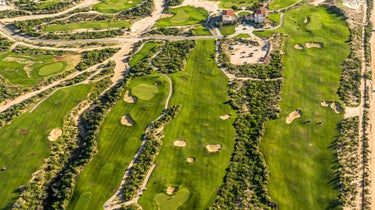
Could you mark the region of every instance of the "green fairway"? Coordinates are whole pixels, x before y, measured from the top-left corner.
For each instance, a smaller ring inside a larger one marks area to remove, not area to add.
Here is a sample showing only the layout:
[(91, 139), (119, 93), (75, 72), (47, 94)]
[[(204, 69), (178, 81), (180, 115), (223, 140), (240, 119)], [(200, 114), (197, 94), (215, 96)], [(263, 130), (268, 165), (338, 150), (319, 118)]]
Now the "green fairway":
[[(153, 85), (160, 81), (159, 92), (152, 99), (147, 101), (139, 100), (133, 104), (126, 103), (122, 100), (117, 102), (116, 104), (107, 115), (104, 121), (99, 135), (98, 148), (98, 153), (88, 165), (79, 177), (71, 202), (68, 209), (86, 210), (103, 209), (103, 205), (116, 191), (124, 174), (125, 170), (135, 154), (141, 143), (141, 139), (142, 135), (145, 131), (146, 126), (160, 115), (164, 107), (164, 104), (169, 91), (169, 83), (165, 77), (155, 73), (155, 74), (138, 78), (129, 84), (130, 89), (140, 85)], [(130, 114), (131, 118), (136, 122), (134, 126), (130, 127), (125, 126), (120, 123), (121, 117), (126, 114)]]
[(132, 66), (138, 63), (144, 58), (155, 50), (159, 45), (160, 47), (160, 43), (154, 42), (149, 42), (145, 43), (141, 50), (136, 54), (133, 56), (129, 63), (130, 65), (131, 66)]
[(228, 36), (234, 33), (235, 33), (235, 25), (226, 25), (228, 26), (223, 26), (219, 28), (219, 29), (223, 36)]
[(188, 198), (190, 193), (188, 189), (184, 188), (180, 188), (172, 195), (168, 195), (165, 193), (161, 193), (157, 194), (154, 198), (155, 202), (160, 210), (175, 210), (184, 203), (185, 203)]
[[(213, 58), (215, 46), (214, 40), (200, 40), (190, 54), (184, 71), (169, 75), (173, 79), (174, 91), (171, 101), (171, 105), (182, 104), (182, 109), (175, 119), (165, 128), (164, 133), (163, 146), (156, 162), (156, 167), (147, 185), (147, 189), (139, 201), (143, 209), (162, 209), (160, 205), (165, 205), (170, 209), (175, 209), (179, 206), (183, 209), (207, 209), (216, 200), (216, 191), (222, 183), (226, 168), (229, 163), (230, 157), (233, 150), (235, 132), (232, 123), (236, 116), (234, 110), (224, 102), (228, 101), (228, 80), (218, 68)], [(160, 197), (160, 193), (165, 193), (165, 189), (170, 186), (174, 186), (181, 189), (185, 188), (190, 192), (188, 200), (182, 204), (185, 196), (181, 195), (171, 198), (171, 202), (161, 204), (160, 200), (167, 197)], [(221, 144), (222, 148), (219, 152), (209, 153), (205, 147), (209, 144)], [(187, 142), (187, 147), (176, 147), (173, 142), (181, 138)], [(232, 117), (228, 120), (223, 120), (219, 117), (230, 113)], [(189, 157), (194, 157), (195, 161), (191, 163), (187, 162)]]
[(18, 187), (25, 184), (31, 179), (31, 175), (41, 166), (42, 160), (48, 156), (49, 152), (49, 146), (51, 143), (47, 138), (52, 129), (63, 126), (63, 119), (75, 105), (85, 98), (90, 88), (90, 85), (81, 85), (64, 89), (58, 91), (44, 102), (36, 109), (31, 113), (26, 113), (15, 119), (12, 123), (0, 128), (0, 167), (6, 167), (7, 171), (0, 171), (0, 209), (7, 209), (12, 206), (19, 193)]
[(202, 25), (199, 25), (193, 28), (193, 35), (200, 36), (206, 36), (211, 35), (211, 33), (207, 28)]
[(132, 88), (131, 91), (133, 95), (142, 100), (149, 100), (153, 98), (155, 94), (156, 94), (159, 92), (159, 88), (153, 84), (152, 85), (146, 84), (141, 84)]
[(56, 57), (51, 55), (36, 55), (18, 54), (10, 52), (0, 54), (0, 74), (12, 83), (18, 85), (34, 85), (40, 82), (44, 77), (66, 70), (74, 68), (78, 64), (79, 60), (79, 55), (65, 55), (60, 57)]
[[(325, 209), (329, 207), (338, 195), (331, 181), (335, 178), (333, 171), (334, 164), (333, 149), (329, 148), (337, 136), (337, 124), (343, 118), (343, 114), (335, 114), (333, 110), (320, 106), (321, 100), (340, 101), (336, 93), (338, 89), (342, 67), (341, 65), (350, 52), (347, 42), (349, 38), (349, 32), (343, 17), (328, 12), (326, 7), (305, 6), (285, 13), (284, 26), (278, 30), (288, 35), (283, 63), (285, 64), (284, 79), (284, 86), (282, 91), (281, 110), (280, 119), (268, 122), (266, 126), (266, 132), (261, 146), (270, 170), (269, 190), (272, 198), (277, 202), (280, 210)], [(324, 43), (324, 48), (305, 48), (301, 50), (295, 49), (295, 44), (304, 44), (311, 41)], [(302, 111), (302, 117), (297, 119), (288, 125), (285, 121), (288, 114), (297, 109)], [(307, 16), (316, 18), (311, 20), (312, 27), (303, 22)], [(304, 123), (310, 119), (311, 123)], [(322, 124), (318, 124), (321, 120)]]
[(93, 8), (97, 11), (103, 13), (115, 13), (123, 11), (131, 8), (142, 2), (142, 0), (106, 0), (108, 1), (103, 1), (99, 3), (94, 5)]
[(64, 68), (64, 63), (62, 62), (56, 62), (54, 63), (48, 64), (40, 68), (39, 73), (39, 75), (44, 76), (46, 76), (63, 70)]
[(128, 21), (109, 21), (111, 22), (105, 21), (95, 21), (91, 22), (74, 23), (62, 24), (54, 24), (46, 25), (42, 26), (42, 31), (47, 32), (58, 32), (71, 31), (79, 29), (92, 29), (96, 30), (107, 29), (117, 28), (126, 27), (130, 26), (131, 23)]
[(207, 11), (206, 10), (202, 8), (198, 8), (190, 6), (183, 6), (181, 7), (168, 9), (168, 12), (172, 13), (174, 15), (171, 17), (161, 19), (160, 18), (156, 24), (156, 27), (180, 26), (185, 25), (190, 25), (199, 24), (205, 21), (208, 15)]
[(233, 7), (242, 7), (240, 6), (246, 7), (250, 7), (254, 5), (254, 4), (262, 1), (258, 0), (246, 0), (248, 1), (240, 0), (220, 0), (220, 7), (223, 8), (227, 8), (229, 9)]
[(287, 7), (292, 4), (297, 2), (299, 0), (272, 0), (269, 7), (270, 7), (271, 10), (276, 10), (281, 9)]

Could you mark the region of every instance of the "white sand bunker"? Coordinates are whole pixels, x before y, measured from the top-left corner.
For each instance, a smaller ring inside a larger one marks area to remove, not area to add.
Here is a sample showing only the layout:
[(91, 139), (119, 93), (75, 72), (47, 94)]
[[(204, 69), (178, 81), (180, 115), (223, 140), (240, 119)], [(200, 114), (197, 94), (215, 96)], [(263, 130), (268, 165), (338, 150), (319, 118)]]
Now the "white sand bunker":
[(134, 103), (138, 100), (137, 99), (135, 96), (132, 96), (129, 90), (127, 90), (124, 96), (123, 100), (128, 103)]
[(289, 124), (290, 124), (296, 119), (302, 116), (302, 111), (298, 110), (294, 110), (296, 111), (291, 112), (286, 119), (286, 123)]
[(62, 134), (62, 130), (60, 128), (56, 128), (52, 130), (49, 135), (48, 138), (49, 141), (54, 141), (58, 139)]
[(310, 42), (305, 44), (307, 48), (322, 48), (324, 46), (323, 43), (319, 42)]
[(131, 118), (129, 114), (122, 116), (121, 120), (121, 124), (127, 126), (134, 126), (135, 123)]
[(310, 17), (306, 17), (304, 21), (305, 25), (306, 24), (310, 22)]
[(228, 114), (226, 115), (220, 116), (220, 119), (225, 120), (229, 119), (231, 116), (232, 115)]
[(210, 152), (218, 152), (221, 148), (222, 147), (221, 144), (210, 144), (206, 146), (207, 151)]
[(188, 159), (187, 157), (187, 162), (191, 163), (195, 161), (195, 158), (193, 157), (189, 157)]
[(327, 107), (331, 104), (330, 103), (329, 101), (321, 101), (320, 105), (321, 103), (321, 106), (326, 107)]
[(296, 49), (300, 50), (304, 49), (303, 45), (299, 44), (297, 44), (293, 47)]
[(168, 187), (167, 186), (166, 192), (168, 195), (172, 195), (176, 192), (176, 188), (174, 187), (170, 187), (172, 186)]
[(334, 110), (335, 112), (335, 113), (339, 114), (339, 113), (343, 112), (343, 110), (338, 102), (333, 102), (332, 104), (331, 102), (330, 108)]
[(161, 18), (160, 16), (161, 19), (164, 18), (172, 17), (174, 15), (170, 13), (162, 13)]
[(187, 144), (187, 142), (183, 140), (176, 140), (175, 142), (174, 140), (174, 144), (173, 142), (174, 146), (181, 147), (185, 147)]

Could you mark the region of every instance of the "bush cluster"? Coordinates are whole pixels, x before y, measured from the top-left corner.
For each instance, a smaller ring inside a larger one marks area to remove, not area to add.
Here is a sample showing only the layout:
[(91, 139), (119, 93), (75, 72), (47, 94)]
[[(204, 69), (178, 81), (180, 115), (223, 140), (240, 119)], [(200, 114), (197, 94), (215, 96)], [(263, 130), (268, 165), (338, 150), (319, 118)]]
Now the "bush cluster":
[(96, 65), (94, 64), (100, 63), (113, 56), (118, 50), (117, 48), (104, 48), (106, 49), (87, 51), (82, 53), (80, 63), (74, 68), (77, 70), (81, 71), (86, 69), (91, 66)]
[(184, 66), (186, 62), (187, 57), (190, 51), (194, 48), (196, 42), (188, 40), (183, 40), (185, 41), (177, 41), (173, 42), (167, 41), (163, 47), (162, 51), (154, 58), (152, 62), (155, 67), (159, 69), (157, 70), (163, 73), (172, 73), (180, 71), (184, 69)]
[(359, 133), (358, 125), (359, 123), (359, 119), (360, 118), (356, 117), (344, 119), (339, 125), (340, 132), (334, 145), (338, 165), (336, 169), (336, 173), (338, 177), (337, 186), (339, 194), (338, 199), (341, 206), (346, 207), (352, 208), (356, 208), (356, 198), (358, 186), (359, 178), (358, 174), (359, 172), (358, 167), (360, 160), (358, 155)]
[(126, 182), (122, 191), (124, 200), (126, 201), (130, 200), (136, 196), (137, 192), (142, 184), (147, 173), (156, 159), (157, 156), (161, 148), (161, 144), (162, 144), (160, 131), (157, 131), (173, 120), (180, 110), (182, 106), (173, 106), (163, 111), (163, 113), (160, 118), (153, 122), (151, 124), (142, 138), (145, 142), (144, 146), (134, 164), (130, 169), (125, 181)]
[(266, 163), (262, 154), (259, 150), (260, 143), (265, 129), (265, 124), (268, 120), (277, 118), (280, 111), (278, 103), (280, 99), (281, 85), (281, 81), (247, 81), (243, 82), (235, 80), (229, 93), (230, 97), (230, 102), (233, 107), (240, 110), (240, 113), (234, 124), (237, 133), (235, 145), (235, 150), (232, 155), (231, 162), (224, 179), (224, 183), (219, 189), (217, 198), (211, 209), (273, 209), (277, 208), (276, 204), (270, 198), (267, 188), (269, 173)]

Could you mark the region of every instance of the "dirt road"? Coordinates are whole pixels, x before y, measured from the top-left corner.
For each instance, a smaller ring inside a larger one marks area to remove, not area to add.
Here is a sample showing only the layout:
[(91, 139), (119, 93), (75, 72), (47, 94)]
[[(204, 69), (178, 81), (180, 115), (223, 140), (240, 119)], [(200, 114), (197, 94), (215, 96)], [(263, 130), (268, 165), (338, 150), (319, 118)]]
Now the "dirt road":
[[(370, 186), (371, 198), (371, 209), (375, 209), (375, 155), (375, 94), (373, 85), (371, 83), (370, 104), (369, 116), (370, 118), (369, 138), (370, 156), (370, 178), (371, 182)], [(372, 79), (372, 83), (373, 83), (375, 76), (375, 33), (373, 30), (370, 42), (371, 44), (371, 59)], [(374, 27), (375, 21), (375, 0), (374, 2), (373, 8), (372, 10), (371, 21)]]

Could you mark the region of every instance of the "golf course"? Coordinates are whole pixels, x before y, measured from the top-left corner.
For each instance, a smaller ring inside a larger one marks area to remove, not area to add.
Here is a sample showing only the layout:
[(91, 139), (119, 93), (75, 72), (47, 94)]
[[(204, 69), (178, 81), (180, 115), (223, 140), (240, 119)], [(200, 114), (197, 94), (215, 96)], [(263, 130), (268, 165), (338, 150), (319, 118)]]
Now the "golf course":
[[(164, 130), (165, 136), (162, 149), (157, 160), (155, 169), (147, 185), (147, 189), (141, 198), (139, 203), (145, 209), (155, 209), (167, 207), (171, 209), (183, 208), (188, 209), (204, 209), (209, 207), (213, 202), (216, 196), (215, 190), (220, 186), (233, 149), (235, 132), (231, 125), (236, 113), (225, 103), (228, 99), (227, 90), (227, 79), (218, 68), (214, 60), (211, 56), (214, 52), (214, 40), (203, 40), (197, 42), (196, 46), (190, 54), (184, 71), (170, 75), (174, 85), (174, 93), (171, 99), (171, 105), (181, 104), (182, 108), (178, 116)], [(216, 152), (208, 152), (206, 145), (220, 145), (220, 150)], [(173, 187), (177, 189), (174, 195), (166, 195), (166, 187)], [(227, 120), (221, 120), (219, 116), (228, 115), (233, 116)]]
[(49, 152), (49, 146), (52, 142), (46, 139), (53, 128), (61, 128), (63, 124), (63, 118), (69, 113), (71, 109), (87, 96), (90, 89), (90, 85), (80, 85), (74, 87), (62, 89), (58, 91), (42, 103), (32, 113), (26, 113), (15, 119), (12, 123), (0, 128), (0, 166), (8, 169), (0, 174), (0, 178), (8, 181), (0, 183), (0, 195), (1, 193), (0, 206), (1, 209), (6, 209), (12, 206), (19, 193), (17, 189), (21, 186), (26, 184), (30, 179), (32, 174), (41, 166), (42, 160), (48, 156)]
[[(169, 81), (164, 77), (157, 73), (137, 78), (128, 84), (128, 88), (123, 94), (123, 100), (118, 101), (108, 114), (104, 121), (99, 135), (98, 146), (99, 152), (90, 163), (82, 174), (81, 174), (68, 209), (102, 209), (104, 204), (114, 193), (118, 187), (124, 174), (125, 170), (133, 158), (141, 143), (142, 137), (148, 124), (157, 118), (163, 111), (165, 101), (169, 92)], [(146, 44), (133, 59), (137, 59), (142, 60), (156, 45), (152, 42)]]
[[(261, 146), (271, 173), (269, 183), (269, 189), (272, 197), (278, 204), (280, 209), (303, 209), (307, 207), (311, 209), (325, 209), (335, 202), (337, 195), (332, 182), (335, 177), (333, 171), (333, 151), (331, 147), (338, 133), (337, 125), (343, 118), (343, 114), (337, 114), (331, 108), (322, 106), (320, 101), (340, 101), (336, 93), (338, 89), (340, 80), (341, 65), (349, 53), (349, 48), (346, 42), (349, 38), (349, 31), (342, 17), (331, 13), (326, 7), (306, 7), (296, 9), (285, 14), (285, 21), (283, 27), (278, 30), (288, 35), (283, 63), (285, 67), (281, 106), (282, 111), (278, 120), (270, 121), (266, 126), (266, 132)], [(303, 115), (288, 125), (285, 120), (293, 110), (300, 110)], [(325, 44), (320, 48), (309, 48), (297, 49), (296, 45), (306, 46), (308, 42), (319, 42)], [(307, 23), (303, 22), (306, 17), (311, 17), (311, 21)]]
[(234, 209), (271, 210), (375, 209), (375, 165), (373, 161), (375, 146), (375, 88), (373, 80), (375, 73), (375, 40), (375, 0), (346, 0), (338, 1), (316, 0), (77, 0), (0, 0), (0, 210), (51, 210), (230, 210)]

